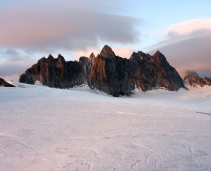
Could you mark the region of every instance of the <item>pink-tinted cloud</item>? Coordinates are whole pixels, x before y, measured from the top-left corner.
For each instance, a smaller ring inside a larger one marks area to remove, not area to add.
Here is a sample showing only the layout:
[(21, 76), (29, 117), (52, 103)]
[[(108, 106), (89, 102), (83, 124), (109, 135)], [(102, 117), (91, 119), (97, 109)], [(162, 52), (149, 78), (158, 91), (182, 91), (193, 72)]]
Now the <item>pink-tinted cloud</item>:
[(172, 25), (162, 31), (163, 34), (165, 35), (169, 35), (169, 33), (174, 33), (178, 35), (185, 35), (192, 34), (192, 33), (197, 31), (200, 30), (211, 30), (211, 18), (207, 18), (209, 19), (200, 19), (188, 21)]
[(125, 58), (130, 58), (134, 50), (129, 46), (124, 46), (126, 47), (117, 48), (113, 48), (113, 50), (117, 56), (119, 56)]
[[(130, 46), (124, 46), (126, 47), (114, 48), (111, 47), (115, 54), (118, 56), (125, 58), (130, 58), (131, 54), (132, 54), (133, 50)], [(73, 52), (74, 56), (78, 57), (78, 58), (82, 56), (84, 56), (89, 57), (92, 52), (95, 54), (96, 57), (101, 51), (101, 49), (87, 48), (89, 49), (85, 50), (77, 51)]]
[(88, 48), (85, 50), (78, 50), (71, 53), (77, 58), (79, 58), (83, 56), (89, 57), (91, 53), (94, 53), (95, 57), (96, 56), (100, 53), (100, 49), (94, 48)]
[(96, 47), (100, 41), (114, 43), (118, 43), (122, 44), (133, 43), (137, 41), (137, 36), (138, 32), (135, 28), (136, 24), (140, 24), (140, 20), (130, 17), (111, 14), (108, 11), (113, 8), (111, 4), (95, 1), (63, 1), (55, 3), (54, 1), (32, 2), (22, 2), (0, 8), (1, 13), (0, 18), (1, 25), (0, 26), (0, 46), (15, 48), (19, 48), (30, 51), (51, 51), (55, 49), (78, 50), (84, 50), (90, 47)]

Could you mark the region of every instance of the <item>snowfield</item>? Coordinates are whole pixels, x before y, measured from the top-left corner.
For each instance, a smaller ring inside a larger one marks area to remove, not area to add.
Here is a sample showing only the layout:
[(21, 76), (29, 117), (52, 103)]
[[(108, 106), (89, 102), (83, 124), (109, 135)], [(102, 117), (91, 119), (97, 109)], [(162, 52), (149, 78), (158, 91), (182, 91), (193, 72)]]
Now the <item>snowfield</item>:
[(0, 171), (83, 171), (87, 170), (96, 171), (106, 170), (107, 171), (127, 171), (131, 170), (144, 171), (211, 171), (211, 87), (206, 87), (199, 89), (192, 89), (188, 91), (183, 89), (176, 92), (171, 92), (164, 90), (156, 90), (145, 92), (146, 93), (136, 90), (133, 95), (116, 98), (94, 90), (90, 90), (87, 86), (69, 89), (56, 89), (38, 85), (30, 85), (18, 83), (13, 83), (18, 87), (12, 88), (0, 87)]

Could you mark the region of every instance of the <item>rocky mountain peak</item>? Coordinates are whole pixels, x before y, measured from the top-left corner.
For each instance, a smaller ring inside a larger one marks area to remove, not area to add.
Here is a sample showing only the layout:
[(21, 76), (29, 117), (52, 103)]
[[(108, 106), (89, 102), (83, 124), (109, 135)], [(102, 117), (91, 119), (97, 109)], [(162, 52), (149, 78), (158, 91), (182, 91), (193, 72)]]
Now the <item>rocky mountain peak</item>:
[(96, 57), (95, 56), (93, 52), (91, 53), (89, 58), (91, 62), (90, 61), (91, 64), (91, 68), (90, 66), (90, 70), (93, 65), (94, 65)]
[(105, 45), (101, 51), (100, 55), (108, 58), (114, 58), (116, 56), (112, 49), (107, 45)]
[(157, 50), (154, 55), (158, 55), (162, 54), (163, 55), (159, 50)]
[(152, 59), (156, 64), (164, 66), (168, 66), (169, 64), (166, 59), (164, 55), (158, 50), (152, 57)]
[(206, 85), (210, 86), (211, 84), (211, 78), (209, 78), (205, 77), (204, 79), (199, 77), (199, 75), (194, 71), (186, 71), (186, 77), (185, 75), (184, 79), (189, 86), (194, 87), (202, 87)]
[(161, 58), (165, 57), (164, 58), (166, 57), (158, 50), (159, 51), (156, 51), (154, 55), (153, 56), (153, 57), (157, 57)]
[(79, 63), (85, 64), (89, 62), (88, 61), (89, 59), (87, 57), (83, 56), (79, 58)]
[(198, 74), (194, 71), (186, 71), (185, 73), (187, 78), (188, 77), (193, 77), (199, 79), (200, 78)]
[(58, 59), (65, 60), (63, 56), (60, 54), (58, 54)]
[[(53, 63), (55, 63), (54, 58), (50, 53), (47, 59), (47, 62), (50, 64)], [(44, 62), (46, 60), (44, 57), (44, 59), (42, 58)]]
[(209, 78), (205, 77), (204, 80), (205, 83), (209, 86), (211, 86), (211, 78)]
[(59, 53), (57, 60), (58, 58), (57, 63), (57, 67), (59, 68), (63, 68), (65, 65), (65, 61), (64, 57), (60, 54)]
[(48, 59), (54, 59), (54, 57), (50, 54), (49, 53)]
[(147, 56), (144, 52), (140, 51), (138, 51), (138, 54), (141, 56)]
[[(181, 78), (175, 69), (171, 66), (169, 64), (166, 60), (165, 56), (158, 51), (153, 57), (140, 51), (137, 53), (133, 52), (133, 53), (129, 59), (122, 58), (115, 55), (110, 47), (106, 45), (103, 49), (101, 53), (97, 58), (95, 63), (91, 69), (88, 78), (88, 84), (91, 88), (95, 88), (99, 90), (103, 91), (114, 96), (118, 96), (128, 94), (130, 94), (132, 90), (136, 87), (144, 91), (145, 91), (161, 87), (165, 87), (167, 89), (172, 91), (177, 90), (182, 87), (184, 87), (183, 82)], [(111, 56), (113, 60), (107, 60)], [(155, 60), (151, 60), (152, 57)]]
[(95, 56), (93, 52), (91, 53), (89, 58), (92, 60), (95, 59)]
[(85, 79), (85, 75), (84, 70), (82, 64), (76, 61), (71, 61), (67, 62), (65, 61), (63, 56), (58, 54), (58, 58), (55, 58), (51, 55), (49, 55), (47, 59), (45, 57), (41, 58), (38, 62), (28, 69), (20, 76), (19, 81), (20, 82), (24, 83), (33, 84), (37, 81), (36, 80), (40, 81), (43, 85), (46, 85), (50, 87), (61, 88), (66, 88), (75, 87), (73, 86), (84, 84)]

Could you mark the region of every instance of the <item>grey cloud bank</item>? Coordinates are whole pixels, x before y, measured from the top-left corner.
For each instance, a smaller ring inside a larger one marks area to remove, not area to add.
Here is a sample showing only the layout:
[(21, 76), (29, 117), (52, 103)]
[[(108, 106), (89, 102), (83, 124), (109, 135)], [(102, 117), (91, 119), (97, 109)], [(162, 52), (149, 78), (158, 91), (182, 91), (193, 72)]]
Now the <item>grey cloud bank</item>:
[(197, 30), (195, 30), (195, 31), (188, 34), (182, 35), (181, 35), (176, 32), (172, 33), (173, 32), (169, 32), (168, 36), (170, 37), (165, 41), (159, 43), (152, 47), (150, 53), (154, 52), (158, 49), (167, 57), (169, 61), (173, 66), (177, 68), (181, 75), (184, 75), (185, 71), (188, 70), (194, 70), (198, 72), (202, 77), (207, 76), (211, 77), (211, 30), (201, 29)]
[(3, 53), (6, 59), (6, 60), (1, 63), (0, 66), (0, 77), (7, 78), (11, 78), (13, 77), (15, 81), (18, 81), (18, 78), (20, 74), (24, 72), (26, 68), (28, 68), (37, 61), (32, 59), (28, 56), (24, 56), (18, 52), (12, 49), (9, 49), (4, 52), (0, 52)]
[(124, 44), (138, 42), (138, 32), (135, 28), (136, 25), (141, 23), (140, 19), (108, 13), (104, 11), (110, 3), (99, 3), (93, 4), (97, 1), (91, 1), (85, 4), (85, 0), (73, 3), (69, 2), (53, 5), (53, 3), (26, 3), (15, 6), (9, 6), (9, 7), (0, 9), (1, 11), (0, 20), (3, 24), (0, 25), (0, 45), (4, 47), (19, 48), (30, 51), (48, 51), (56, 49), (79, 50), (83, 50), (89, 47), (96, 47), (100, 41)]

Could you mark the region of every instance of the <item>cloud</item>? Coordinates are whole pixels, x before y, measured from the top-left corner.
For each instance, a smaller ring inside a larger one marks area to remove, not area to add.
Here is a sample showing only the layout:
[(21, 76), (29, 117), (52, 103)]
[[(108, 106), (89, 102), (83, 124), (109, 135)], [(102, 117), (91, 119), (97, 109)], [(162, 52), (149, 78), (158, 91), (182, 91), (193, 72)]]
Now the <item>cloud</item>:
[(183, 77), (185, 70), (194, 70), (200, 73), (204, 76), (206, 72), (206, 74), (211, 77), (211, 47), (210, 49), (211, 41), (211, 19), (204, 19), (200, 20), (196, 20), (180, 23), (169, 27), (162, 32), (167, 38), (167, 40), (160, 42), (154, 46), (150, 47), (150, 53), (154, 53), (158, 49), (166, 56), (171, 65), (175, 67), (180, 73)]
[(174, 24), (170, 26), (162, 31), (163, 34), (167, 34), (172, 32), (173, 33), (177, 33), (179, 35), (184, 35), (193, 34), (193, 33), (198, 31), (199, 30), (211, 30), (211, 19), (207, 18), (209, 19), (201, 19), (188, 21), (176, 24)]
[(113, 6), (111, 2), (95, 1), (90, 1), (81, 0), (77, 1), (56, 1), (30, 2), (26, 1), (18, 3), (14, 3), (5, 7), (0, 7), (1, 12), (0, 19), (1, 23), (0, 28), (0, 46), (14, 48), (18, 48), (30, 51), (42, 52), (43, 51), (51, 52), (56, 49), (75, 50), (85, 50), (91, 47), (97, 47), (99, 41), (111, 43), (126, 44), (133, 43), (138, 41), (137, 36), (139, 33), (136, 29), (136, 25), (141, 23), (140, 19), (135, 19), (137, 18), (108, 13), (122, 7), (119, 5)]
[(25, 72), (26, 68), (28, 68), (35, 63), (36, 63), (36, 61), (27, 56), (23, 56), (18, 52), (14, 50), (10, 49), (9, 49), (5, 51), (4, 54), (6, 58), (6, 60), (4, 61), (0, 61), (0, 78), (4, 78), (5, 80), (9, 80), (14, 79), (12, 80), (18, 81), (19, 76), (23, 73)]
[(3, 53), (7, 60), (7, 62), (17, 62), (24, 61), (26, 58), (26, 61), (28, 57), (24, 56), (23, 56), (17, 51), (13, 49), (8, 49), (4, 52)]
[(125, 58), (130, 58), (134, 50), (129, 46), (124, 46), (126, 47), (117, 48), (113, 48), (113, 50), (117, 56), (119, 56)]

